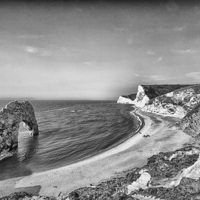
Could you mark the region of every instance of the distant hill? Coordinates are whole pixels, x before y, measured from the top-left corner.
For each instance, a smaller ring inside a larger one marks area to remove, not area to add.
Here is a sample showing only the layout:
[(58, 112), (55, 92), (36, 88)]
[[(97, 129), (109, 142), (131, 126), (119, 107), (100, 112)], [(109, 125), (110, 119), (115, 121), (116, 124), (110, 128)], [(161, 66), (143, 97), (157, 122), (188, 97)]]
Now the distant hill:
[(155, 97), (157, 98), (150, 99), (142, 109), (144, 111), (155, 113), (168, 116), (172, 116), (180, 118), (184, 117), (197, 106), (200, 102), (200, 84), (195, 84), (197, 85), (192, 85), (178, 89), (162, 95)]

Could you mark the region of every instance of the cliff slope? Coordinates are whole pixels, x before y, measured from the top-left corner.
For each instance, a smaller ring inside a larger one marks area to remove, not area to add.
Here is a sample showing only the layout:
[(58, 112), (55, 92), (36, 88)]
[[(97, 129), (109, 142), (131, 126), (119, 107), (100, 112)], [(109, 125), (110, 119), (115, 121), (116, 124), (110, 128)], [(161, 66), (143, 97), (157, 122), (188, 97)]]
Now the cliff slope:
[(193, 137), (200, 136), (200, 105), (199, 105), (196, 107), (183, 118), (180, 123), (180, 127), (183, 131), (189, 135), (191, 135)]
[(150, 100), (149, 101), (142, 109), (143, 111), (150, 112), (167, 116), (177, 117), (178, 118), (182, 118), (184, 117), (198, 105), (200, 101), (200, 84), (195, 84), (197, 85), (192, 85), (178, 89), (166, 94), (157, 97)]
[(134, 104), (134, 101), (136, 97), (136, 94), (131, 94), (129, 95), (123, 95), (122, 97), (122, 95), (118, 98), (117, 103), (128, 104)]
[(138, 88), (137, 94), (135, 100), (134, 99), (134, 104), (138, 107), (143, 107), (147, 104), (148, 104), (150, 100), (155, 98), (161, 95), (163, 95), (171, 92), (175, 90), (189, 86), (190, 85), (177, 85), (171, 84), (173, 85), (139, 85)]

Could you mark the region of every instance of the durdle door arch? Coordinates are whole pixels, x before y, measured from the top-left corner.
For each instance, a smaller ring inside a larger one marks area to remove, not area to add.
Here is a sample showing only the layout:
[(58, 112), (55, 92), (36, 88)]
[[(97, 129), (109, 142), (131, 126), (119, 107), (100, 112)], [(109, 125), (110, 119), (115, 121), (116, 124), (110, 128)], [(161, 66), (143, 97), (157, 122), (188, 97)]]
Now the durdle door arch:
[(9, 157), (13, 155), (18, 145), (18, 134), (19, 126), (20, 122), (24, 122), (27, 128), (31, 131), (32, 135), (36, 136), (39, 133), (38, 126), (35, 116), (34, 109), (30, 102), (26, 101), (21, 102), (16, 101), (12, 102), (11, 102), (4, 107), (0, 112), (0, 160)]

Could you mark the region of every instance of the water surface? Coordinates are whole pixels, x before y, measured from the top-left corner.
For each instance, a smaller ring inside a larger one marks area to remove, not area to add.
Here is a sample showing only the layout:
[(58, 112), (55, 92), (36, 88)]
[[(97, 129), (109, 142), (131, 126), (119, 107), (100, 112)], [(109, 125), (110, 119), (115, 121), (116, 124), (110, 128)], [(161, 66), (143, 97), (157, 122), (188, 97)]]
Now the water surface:
[[(19, 138), (19, 146), (16, 155), (11, 158), (4, 160), (0, 162), (0, 180), (21, 176), (28, 175), (34, 172), (38, 172), (61, 167), (88, 157), (92, 156), (108, 149), (120, 143), (132, 135), (138, 127), (138, 122), (130, 112), (133, 108), (129, 105), (116, 104), (115, 102), (99, 101), (39, 101), (35, 100), (31, 102), (35, 108), (35, 112), (39, 127), (39, 137), (31, 137), (29, 133), (20, 125)], [(0, 107), (4, 107), (9, 101), (0, 101)]]

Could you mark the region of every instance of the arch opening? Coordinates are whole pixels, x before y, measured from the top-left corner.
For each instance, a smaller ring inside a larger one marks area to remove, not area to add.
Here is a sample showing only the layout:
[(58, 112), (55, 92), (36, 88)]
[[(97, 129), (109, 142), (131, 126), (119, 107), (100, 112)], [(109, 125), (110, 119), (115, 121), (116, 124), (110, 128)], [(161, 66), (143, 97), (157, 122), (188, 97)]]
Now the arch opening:
[(4, 108), (0, 111), (0, 160), (5, 159), (3, 158), (9, 157), (13, 155), (18, 146), (18, 136), (20, 123), (23, 122), (25, 125), (26, 129), (30, 131), (30, 133), (34, 136), (38, 135), (39, 131), (38, 129), (38, 125), (36, 120), (33, 106), (27, 101), (20, 102), (14, 101), (16, 102), (11, 102)]
[(28, 159), (29, 159), (35, 154), (37, 147), (38, 141), (38, 137), (32, 137), (32, 131), (28, 128), (26, 123), (22, 121), (22, 122), (19, 123), (18, 138), (18, 142), (17, 157), (20, 162), (24, 162)]

